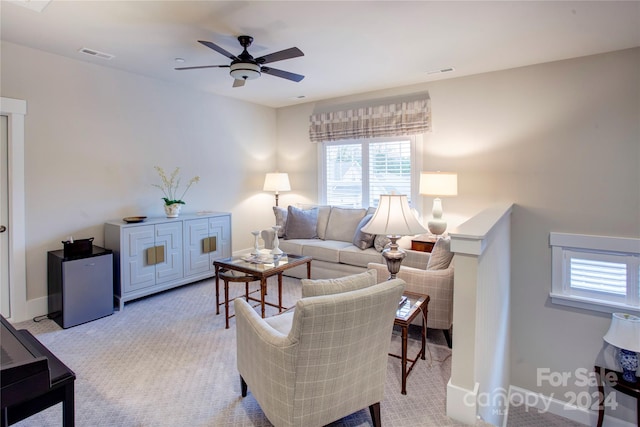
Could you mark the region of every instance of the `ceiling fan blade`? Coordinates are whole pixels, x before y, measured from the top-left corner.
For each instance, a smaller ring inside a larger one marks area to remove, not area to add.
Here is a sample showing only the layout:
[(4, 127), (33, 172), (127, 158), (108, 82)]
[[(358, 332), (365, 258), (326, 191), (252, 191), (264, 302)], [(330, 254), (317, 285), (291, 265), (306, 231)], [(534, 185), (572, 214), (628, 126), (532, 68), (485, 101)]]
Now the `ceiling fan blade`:
[(238, 58), (221, 47), (211, 42), (207, 41), (203, 41), (199, 40), (198, 42), (223, 55), (233, 60), (237, 60)]
[(233, 86), (231, 87), (241, 87), (245, 85), (245, 79), (234, 79)]
[(260, 72), (274, 76), (283, 78), (297, 82), (300, 82), (305, 76), (301, 75), (281, 70), (267, 67), (262, 67)]
[(269, 54), (261, 57), (255, 58), (255, 61), (260, 64), (264, 64), (283, 60), (297, 57), (304, 56), (304, 54), (301, 50), (296, 47), (291, 48)]
[(193, 69), (212, 68), (228, 68), (231, 66), (227, 65), (207, 65), (203, 66), (195, 66), (185, 67), (181, 67), (173, 68), (176, 70), (188, 70)]

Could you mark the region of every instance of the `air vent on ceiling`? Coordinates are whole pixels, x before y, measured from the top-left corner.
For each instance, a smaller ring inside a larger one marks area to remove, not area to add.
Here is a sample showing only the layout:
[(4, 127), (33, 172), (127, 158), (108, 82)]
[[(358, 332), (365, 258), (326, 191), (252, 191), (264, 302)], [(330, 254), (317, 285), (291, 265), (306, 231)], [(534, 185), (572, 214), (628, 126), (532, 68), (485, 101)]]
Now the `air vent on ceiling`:
[(110, 54), (109, 54), (92, 49), (86, 48), (82, 48), (78, 51), (81, 53), (95, 57), (96, 57), (107, 60), (111, 60), (115, 56)]
[(443, 68), (429, 71), (426, 73), (431, 75), (433, 74), (437, 74), (448, 73), (455, 71), (455, 68), (453, 67), (447, 67)]

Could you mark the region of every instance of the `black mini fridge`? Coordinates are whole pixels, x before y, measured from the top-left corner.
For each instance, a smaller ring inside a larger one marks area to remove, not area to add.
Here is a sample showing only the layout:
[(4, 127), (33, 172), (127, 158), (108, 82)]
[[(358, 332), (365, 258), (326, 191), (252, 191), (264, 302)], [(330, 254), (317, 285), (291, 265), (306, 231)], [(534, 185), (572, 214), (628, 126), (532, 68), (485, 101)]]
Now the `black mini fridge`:
[(91, 251), (79, 255), (64, 257), (64, 250), (48, 251), (48, 305), (49, 317), (54, 320), (63, 328), (71, 327), (113, 314), (114, 310), (113, 299), (113, 251), (96, 246), (92, 246)]

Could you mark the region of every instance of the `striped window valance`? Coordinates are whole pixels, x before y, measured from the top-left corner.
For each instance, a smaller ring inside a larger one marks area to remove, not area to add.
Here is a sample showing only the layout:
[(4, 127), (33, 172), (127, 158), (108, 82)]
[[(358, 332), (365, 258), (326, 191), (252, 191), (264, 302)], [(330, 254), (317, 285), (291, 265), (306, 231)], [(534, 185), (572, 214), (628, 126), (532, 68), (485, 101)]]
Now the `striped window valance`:
[(310, 116), (310, 123), (309, 132), (311, 142), (316, 142), (379, 137), (391, 137), (424, 133), (431, 130), (431, 115), (430, 100), (428, 96), (420, 99), (407, 101), (399, 101), (382, 105), (364, 107), (314, 114)]

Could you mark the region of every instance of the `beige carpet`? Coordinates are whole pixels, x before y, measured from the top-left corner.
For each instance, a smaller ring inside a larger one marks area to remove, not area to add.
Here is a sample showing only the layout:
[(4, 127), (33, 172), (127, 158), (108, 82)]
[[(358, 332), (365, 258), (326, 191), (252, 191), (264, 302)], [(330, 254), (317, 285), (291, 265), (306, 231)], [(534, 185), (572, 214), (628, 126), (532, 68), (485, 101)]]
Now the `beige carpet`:
[[(245, 399), (241, 398), (239, 379), (236, 368), (235, 319), (231, 319), (230, 329), (224, 330), (224, 314), (215, 315), (215, 287), (212, 279), (125, 304), (123, 311), (105, 318), (64, 330), (51, 320), (15, 324), (17, 328), (28, 329), (76, 373), (76, 426), (154, 426), (271, 426), (250, 393)], [(446, 346), (441, 332), (429, 330), (428, 360), (418, 362), (408, 379), (407, 396), (400, 393), (400, 360), (389, 357), (385, 397), (381, 405), (382, 423), (386, 426), (459, 426), (445, 415), (445, 392), (450, 370), (450, 351)], [(15, 425), (22, 426), (60, 426), (61, 405), (57, 405)], [(367, 426), (371, 423), (368, 410), (363, 410), (331, 425), (336, 426)], [(300, 296), (298, 279), (285, 278), (284, 306), (292, 306)], [(390, 350), (400, 354), (400, 338), (394, 335)], [(419, 341), (410, 340), (409, 348), (410, 356), (419, 350)], [(273, 300), (277, 293), (274, 279), (270, 284), (268, 299)], [(269, 308), (271, 314), (278, 310)]]

